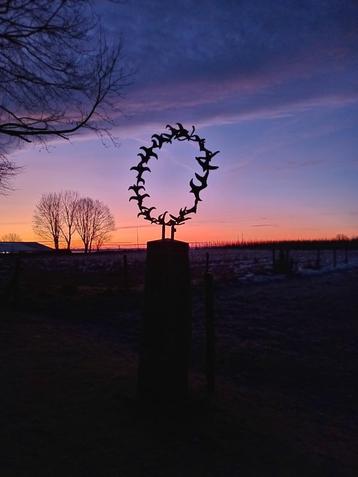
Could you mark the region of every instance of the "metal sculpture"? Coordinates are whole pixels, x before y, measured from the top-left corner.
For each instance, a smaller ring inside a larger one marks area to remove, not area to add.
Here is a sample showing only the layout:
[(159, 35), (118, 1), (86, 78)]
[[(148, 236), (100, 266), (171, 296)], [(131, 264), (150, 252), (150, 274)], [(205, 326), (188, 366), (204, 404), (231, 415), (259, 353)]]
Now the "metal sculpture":
[[(137, 172), (136, 183), (128, 188), (135, 193), (130, 197), (129, 201), (133, 200), (137, 201), (139, 212), (137, 216), (141, 216), (152, 223), (157, 224), (162, 226), (162, 239), (165, 239), (165, 226), (171, 227), (171, 239), (174, 239), (175, 227), (183, 224), (190, 219), (189, 215), (197, 212), (198, 201), (201, 201), (200, 195), (201, 191), (207, 187), (207, 182), (210, 171), (219, 168), (211, 164), (211, 159), (219, 153), (219, 151), (212, 152), (205, 147), (205, 139), (198, 136), (195, 132), (195, 128), (193, 125), (191, 131), (187, 130), (181, 123), (177, 123), (175, 128), (168, 124), (166, 127), (170, 132), (159, 134), (153, 134), (151, 138), (152, 144), (150, 147), (139, 147), (143, 152), (138, 153), (140, 160), (136, 166), (130, 168)], [(172, 140), (185, 141), (189, 141), (198, 143), (201, 155), (195, 157), (202, 170), (202, 175), (195, 173), (195, 177), (199, 184), (195, 184), (194, 179), (190, 179), (190, 191), (194, 196), (194, 202), (191, 208), (185, 207), (180, 209), (177, 215), (169, 214), (169, 218), (167, 218), (168, 210), (155, 217), (151, 214), (156, 207), (149, 207), (143, 204), (145, 199), (150, 197), (145, 188), (145, 180), (143, 176), (145, 172), (151, 172), (148, 164), (151, 158), (159, 159), (155, 150), (160, 150), (164, 144), (172, 144)]]

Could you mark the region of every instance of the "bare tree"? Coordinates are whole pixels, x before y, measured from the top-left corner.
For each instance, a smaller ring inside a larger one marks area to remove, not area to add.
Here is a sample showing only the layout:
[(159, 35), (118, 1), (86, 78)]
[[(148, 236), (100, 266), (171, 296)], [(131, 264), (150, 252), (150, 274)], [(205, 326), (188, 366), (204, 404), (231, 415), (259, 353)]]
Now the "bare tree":
[(96, 251), (100, 251), (100, 250), (107, 241), (111, 238), (111, 234), (109, 233), (103, 233), (101, 234), (100, 234), (96, 237), (95, 244)]
[[(113, 111), (116, 101), (126, 81), (126, 77), (119, 65), (120, 51), (120, 44), (108, 45), (97, 17), (94, 13), (91, 0), (0, 0), (0, 153), (6, 154), (8, 147), (13, 147), (13, 140), (31, 142), (36, 139), (43, 142), (53, 135), (67, 140), (70, 135), (83, 128), (89, 128), (96, 131), (100, 134), (109, 133), (110, 123), (109, 112)], [(0, 186), (14, 171), (14, 165), (7, 161), (0, 171)]]
[(33, 219), (33, 229), (36, 234), (45, 239), (48, 239), (53, 241), (55, 249), (58, 250), (61, 231), (61, 210), (62, 198), (61, 193), (50, 193), (42, 195), (39, 203), (36, 207)]
[(85, 253), (88, 253), (93, 236), (92, 226), (93, 220), (93, 215), (94, 203), (93, 199), (87, 197), (79, 200), (77, 208), (76, 219), (76, 228), (79, 235), (84, 245)]
[(20, 236), (18, 234), (14, 233), (8, 233), (2, 236), (1, 235), (0, 241), (5, 242), (22, 242), (22, 240)]
[(108, 238), (110, 232), (114, 230), (115, 226), (114, 219), (108, 207), (98, 200), (94, 200), (88, 197), (79, 199), (76, 216), (76, 223), (77, 231), (84, 245), (85, 254), (91, 252), (93, 245), (96, 244), (100, 247), (103, 243), (104, 240)]
[(80, 198), (78, 192), (72, 191), (66, 191), (61, 194), (61, 201), (60, 214), (61, 218), (60, 223), (61, 234), (65, 241), (67, 246), (67, 250), (71, 250), (71, 244), (72, 238), (76, 231), (76, 227), (75, 222), (77, 209)]
[(111, 236), (111, 232), (115, 231), (115, 220), (108, 207), (102, 204), (101, 205), (98, 215), (98, 225), (97, 232), (95, 238), (95, 243), (96, 249), (98, 252), (105, 242), (109, 240)]

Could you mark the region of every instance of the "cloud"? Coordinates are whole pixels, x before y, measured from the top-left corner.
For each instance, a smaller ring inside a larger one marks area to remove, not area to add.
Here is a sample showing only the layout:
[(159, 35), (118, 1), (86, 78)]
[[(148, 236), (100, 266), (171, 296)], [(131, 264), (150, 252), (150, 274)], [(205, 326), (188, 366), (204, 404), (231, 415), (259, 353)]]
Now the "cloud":
[(251, 76), (253, 72), (264, 71), (310, 56), (312, 65), (330, 61), (344, 63), (356, 49), (358, 6), (354, 0), (349, 1), (333, 0), (319, 1), (305, 0), (298, 2), (287, 0), (275, 2), (243, 0), (235, 2), (231, 0), (185, 0), (163, 4), (162, 0), (138, 0), (134, 2), (122, 2), (120, 6), (112, 6), (107, 2), (97, 2), (105, 25), (115, 39), (121, 31), (127, 56), (138, 66), (139, 78), (147, 83), (157, 82), (158, 78), (200, 78), (212, 77), (221, 78), (235, 71), (243, 75)]
[(116, 230), (133, 229), (139, 229), (151, 227), (153, 226), (149, 225), (131, 225), (129, 226), (122, 226), (116, 227)]
[[(179, 121), (190, 125), (195, 123), (202, 127), (215, 125), (232, 124), (244, 121), (251, 121), (255, 120), (288, 118), (301, 113), (318, 109), (336, 109), (358, 104), (358, 93), (346, 91), (340, 94), (319, 92), (315, 94), (308, 91), (303, 95), (293, 91), (289, 94), (285, 95), (266, 90), (259, 90), (246, 96), (241, 92), (233, 92), (230, 96), (226, 90), (225, 95), (220, 92), (216, 94), (200, 94), (202, 88), (198, 87), (199, 95), (193, 90), (193, 85), (184, 92), (184, 86), (176, 88), (176, 94), (170, 88), (166, 90), (164, 86), (156, 100), (148, 99), (148, 103), (144, 96), (139, 103), (135, 97), (132, 103), (130, 97), (124, 105), (125, 116), (117, 118), (118, 129), (121, 134), (137, 128), (147, 126), (155, 129), (159, 127), (163, 128), (165, 124)], [(155, 97), (157, 91), (147, 88), (146, 93), (150, 98)], [(210, 91), (209, 85), (205, 90)]]
[[(243, 0), (239, 2), (230, 0), (185, 0), (163, 4), (162, 0), (115, 2), (105, 2), (97, 0), (95, 4), (111, 42), (123, 37), (125, 57), (122, 62), (137, 69), (133, 85), (127, 88), (124, 98), (119, 98), (113, 113), (121, 137), (130, 137), (141, 128), (157, 129), (169, 122), (177, 121), (204, 126), (236, 123), (242, 121), (288, 117), (317, 108), (337, 108), (358, 103), (358, 88), (355, 80), (358, 72), (356, 49), (358, 42), (358, 4), (353, 0), (300, 1), (284, 0), (277, 2)], [(119, 107), (122, 113), (115, 112)]]
[(216, 0), (210, 2), (187, 0), (165, 4), (158, 0), (147, 2), (140, 0), (134, 3), (128, 2), (116, 7), (101, 9), (112, 36), (122, 30), (127, 57), (137, 65), (138, 75), (122, 106), (126, 116), (119, 121), (122, 126), (127, 122), (134, 126), (149, 124), (162, 124), (167, 121), (178, 120), (196, 122), (204, 125), (221, 124), (253, 119), (279, 117), (305, 111), (312, 108), (335, 107), (358, 102), (358, 90), (354, 79), (357, 73), (356, 57), (358, 5), (352, 1), (341, 2), (337, 0), (292, 2), (288, 0), (274, 3), (261, 0), (254, 2), (244, 0), (239, 2)]
[(263, 223), (261, 224), (252, 224), (251, 227), (265, 227), (274, 228), (279, 226), (276, 224)]

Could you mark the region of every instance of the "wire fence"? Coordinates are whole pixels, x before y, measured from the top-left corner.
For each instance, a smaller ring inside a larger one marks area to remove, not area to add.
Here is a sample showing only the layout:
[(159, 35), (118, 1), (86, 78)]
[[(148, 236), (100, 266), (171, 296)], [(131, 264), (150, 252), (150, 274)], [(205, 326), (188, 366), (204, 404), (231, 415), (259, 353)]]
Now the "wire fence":
[[(146, 250), (142, 249), (128, 249), (87, 254), (80, 253), (64, 254), (47, 253), (39, 254), (0, 254), (0, 294), (6, 297), (14, 295), (33, 298), (51, 294), (84, 294), (121, 292), (130, 289), (140, 289), (144, 286)], [(325, 250), (289, 250), (284, 253), (280, 250), (250, 249), (226, 248), (191, 247), (190, 252), (190, 260), (193, 286), (202, 281), (204, 273), (210, 272), (217, 283), (224, 283), (228, 281), (246, 282), (271, 280), (277, 277), (321, 273), (331, 270), (358, 267), (358, 250), (339, 249)]]

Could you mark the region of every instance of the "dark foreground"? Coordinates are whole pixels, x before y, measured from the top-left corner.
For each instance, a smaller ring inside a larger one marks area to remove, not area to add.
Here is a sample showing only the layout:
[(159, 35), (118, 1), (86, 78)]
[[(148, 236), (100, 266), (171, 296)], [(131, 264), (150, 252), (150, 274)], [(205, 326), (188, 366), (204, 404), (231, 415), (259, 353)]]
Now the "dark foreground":
[(140, 289), (94, 296), (54, 298), (41, 305), (22, 306), (17, 310), (1, 311), (0, 329), (1, 389), (1, 443), (0, 477), (45, 476), (115, 476), (122, 477), (189, 476), (225, 477), (248, 476), (358, 476), (358, 430), (356, 385), (358, 366), (358, 269), (312, 277), (286, 279), (273, 283), (243, 286), (233, 282), (217, 284), (216, 295), (217, 341), (217, 392), (214, 399), (207, 400), (203, 373), (203, 317), (202, 292), (198, 283), (194, 292), (193, 359), (191, 379), (192, 397), (180, 413), (172, 411), (160, 416), (155, 410), (141, 411), (135, 401), (138, 336), (141, 295)]

